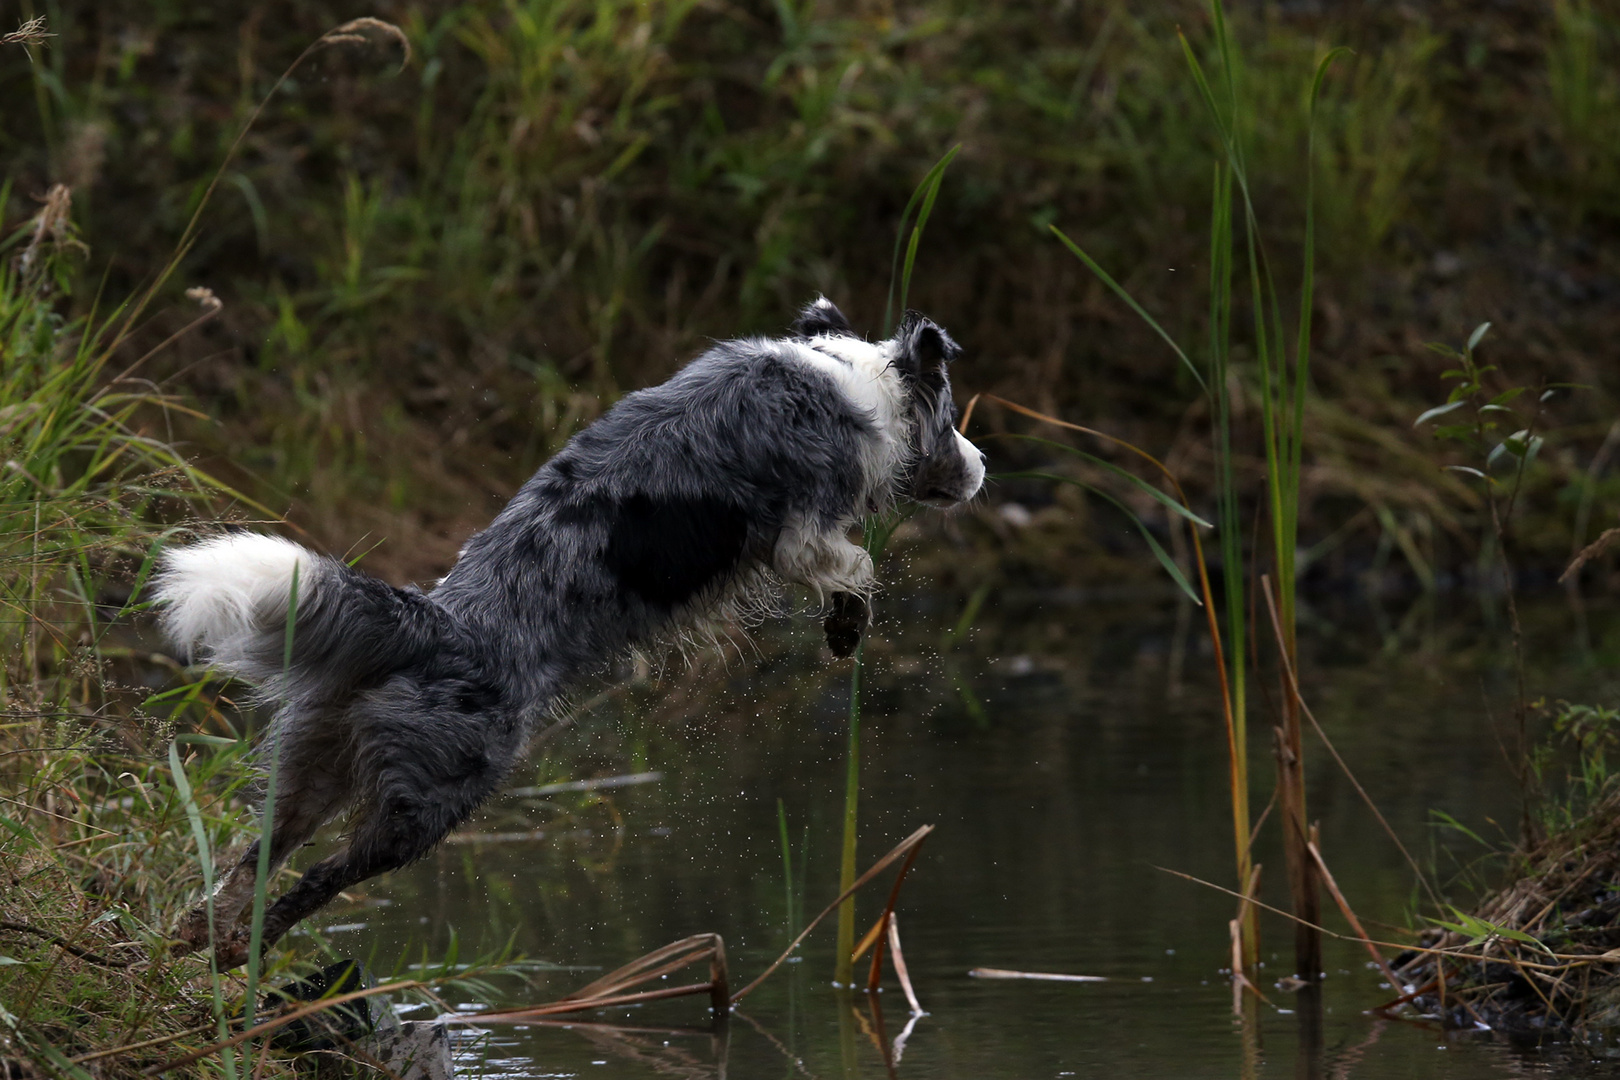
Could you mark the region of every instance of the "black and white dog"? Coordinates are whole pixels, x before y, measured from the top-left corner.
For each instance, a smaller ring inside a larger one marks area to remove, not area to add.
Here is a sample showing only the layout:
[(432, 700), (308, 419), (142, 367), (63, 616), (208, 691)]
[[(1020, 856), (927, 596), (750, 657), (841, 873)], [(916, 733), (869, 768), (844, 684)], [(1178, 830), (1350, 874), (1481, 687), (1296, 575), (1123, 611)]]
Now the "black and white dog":
[[(267, 912), (262, 937), (268, 946), (346, 887), (419, 859), (498, 788), (532, 735), (569, 690), (627, 650), (718, 621), (791, 583), (809, 587), (827, 607), (827, 642), (841, 656), (852, 652), (867, 624), (874, 566), (849, 535), (857, 520), (908, 499), (945, 507), (974, 497), (984, 477), (984, 456), (956, 430), (946, 368), (961, 350), (943, 328), (909, 311), (894, 338), (874, 344), (855, 335), (838, 309), (823, 298), (802, 311), (789, 337), (719, 343), (664, 384), (628, 395), (542, 467), (487, 529), (469, 539), (452, 569), (430, 593), (395, 587), (279, 537), (234, 532), (167, 552), (155, 588), (164, 628), (175, 644), (258, 686), (265, 701), (279, 703), (267, 745), (278, 767), (269, 863), (277, 868), (326, 822), (346, 812), (352, 816), (346, 847), (313, 865)], [(253, 892), (259, 850), (255, 843), (213, 896), (215, 954), (224, 968), (245, 963), (249, 936), (241, 924)], [(177, 930), (180, 952), (207, 946), (211, 936), (205, 903), (188, 913)], [(286, 622), (297, 579), (291, 665), (284, 664)]]

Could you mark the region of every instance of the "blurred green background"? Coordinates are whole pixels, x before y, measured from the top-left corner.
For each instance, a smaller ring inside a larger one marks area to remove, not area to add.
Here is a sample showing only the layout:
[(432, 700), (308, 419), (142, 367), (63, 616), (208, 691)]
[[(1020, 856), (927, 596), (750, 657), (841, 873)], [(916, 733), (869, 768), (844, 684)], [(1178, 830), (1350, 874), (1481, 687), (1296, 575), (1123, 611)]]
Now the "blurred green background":
[[(133, 361), (197, 314), (183, 290), (205, 285), (225, 303), (220, 317), (147, 361), (140, 373), (197, 410), (150, 417), (204, 464), (337, 551), (383, 540), (367, 564), (393, 577), (432, 577), (545, 456), (622, 392), (663, 378), (715, 338), (780, 331), (805, 300), (825, 292), (866, 332), (879, 333), (898, 217), (919, 178), (959, 142), (922, 244), (910, 301), (948, 326), (968, 352), (953, 374), (960, 402), (983, 390), (1122, 435), (1172, 462), (1197, 501), (1209, 490), (1208, 427), (1202, 399), (1161, 342), (1049, 235), (1054, 223), (1085, 246), (1185, 343), (1203, 340), (1214, 140), (1176, 35), (1206, 54), (1210, 12), (1197, 2), (1047, 4), (525, 0), (374, 4), (28, 1), (10, 17), (46, 16), (54, 39), (0, 51), (0, 159), (11, 188), (0, 213), (8, 234), (32, 216), (52, 182), (70, 185), (83, 253), (65, 306), (106, 308), (157, 277), (237, 133), (281, 72), (320, 34), (360, 14), (393, 21), (409, 36), (410, 56), (386, 33), (320, 49), (269, 100), (203, 213), (199, 237), (126, 352)], [(1430, 340), (1460, 344), (1480, 321), (1494, 324), (1483, 355), (1509, 384), (1584, 383), (1552, 395), (1537, 419), (1549, 442), (1527, 480), (1520, 531), (1525, 567), (1548, 578), (1612, 519), (1620, 494), (1615, 472), (1620, 194), (1620, 8), (1611, 2), (1234, 3), (1256, 205), (1276, 266), (1297, 267), (1304, 212), (1306, 97), (1314, 64), (1333, 45), (1351, 46), (1326, 80), (1316, 148), (1319, 278), (1303, 521), (1316, 573), (1342, 578), (1373, 570), (1428, 582), (1481, 560), (1481, 502), (1414, 418), (1446, 393)], [(1110, 563), (1121, 521), (1089, 514), (1081, 495), (1007, 483), (947, 528), (962, 559), (995, 558), (1022, 578), (1081, 578)], [(988, 408), (974, 421), (980, 434), (1012, 419)], [(1037, 452), (991, 444), (1003, 463)]]

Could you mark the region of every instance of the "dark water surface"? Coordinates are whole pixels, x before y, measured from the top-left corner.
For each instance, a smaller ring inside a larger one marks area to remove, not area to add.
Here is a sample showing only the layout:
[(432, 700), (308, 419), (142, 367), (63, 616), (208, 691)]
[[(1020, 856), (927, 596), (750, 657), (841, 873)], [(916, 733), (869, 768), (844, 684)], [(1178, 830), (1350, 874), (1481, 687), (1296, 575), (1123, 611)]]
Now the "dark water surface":
[[(1165, 603), (1055, 594), (994, 597), (962, 638), (950, 639), (964, 596), (888, 597), (870, 648), (862, 762), (862, 867), (920, 824), (935, 824), (898, 906), (906, 957), (926, 1014), (914, 1022), (892, 977), (877, 1002), (832, 988), (832, 920), (746, 1003), (722, 1035), (707, 1032), (704, 999), (687, 998), (584, 1015), (571, 1026), (492, 1026), (483, 1052), (488, 1073), (530, 1077), (884, 1077), (888, 1045), (895, 1075), (918, 1077), (1477, 1077), (1585, 1073), (1565, 1055), (1365, 1013), (1392, 996), (1357, 945), (1329, 940), (1319, 1032), (1294, 994), (1271, 984), (1289, 971), (1292, 930), (1276, 916), (1263, 921), (1268, 1007), (1246, 1031), (1233, 1023), (1227, 979), (1229, 897), (1158, 870), (1158, 866), (1233, 885), (1224, 737), (1197, 615)], [(537, 963), (535, 987), (506, 983), (478, 1007), (549, 1001), (668, 941), (700, 931), (724, 935), (735, 986), (753, 978), (789, 939), (777, 802), (785, 806), (795, 861), (794, 903), (812, 914), (835, 895), (849, 671), (821, 656), (811, 623), (770, 626), (726, 662), (670, 667), (594, 704), (514, 779), (522, 786), (651, 771), (656, 782), (497, 800), (471, 829), (418, 866), (374, 885), (366, 907), (334, 913), (325, 932), (333, 949), (388, 961), (406, 951), (488, 948), (508, 938)], [(1418, 860), (1451, 876), (1486, 850), (1432, 818), (1440, 810), (1495, 844), (1517, 833), (1519, 794), (1500, 747), (1511, 742), (1512, 665), (1497, 605), (1454, 596), (1381, 609), (1363, 600), (1302, 614), (1306, 694), (1336, 745)], [(1414, 875), (1318, 742), (1307, 744), (1311, 805), (1331, 868), (1363, 920), (1406, 925), (1414, 903)], [(1620, 623), (1609, 610), (1588, 612), (1583, 630), (1562, 596), (1524, 604), (1530, 695), (1612, 702), (1620, 679)], [(1255, 688), (1253, 808), (1259, 814), (1273, 789), (1266, 692)], [(1106, 983), (1060, 984), (970, 979), (976, 966), (1107, 976)], [(1261, 846), (1267, 900), (1287, 906), (1274, 825)], [(888, 874), (859, 899), (862, 930), (880, 912)], [(1446, 895), (1466, 906), (1468, 889), (1453, 882)]]

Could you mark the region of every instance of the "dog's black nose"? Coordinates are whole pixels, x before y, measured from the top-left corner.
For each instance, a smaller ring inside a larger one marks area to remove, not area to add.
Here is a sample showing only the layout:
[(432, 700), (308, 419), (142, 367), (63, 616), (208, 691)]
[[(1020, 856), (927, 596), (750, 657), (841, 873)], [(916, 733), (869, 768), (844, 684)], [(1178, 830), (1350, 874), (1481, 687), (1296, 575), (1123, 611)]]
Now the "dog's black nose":
[(987, 465), (988, 461), (986, 453), (981, 450), (978, 453), (981, 465)]

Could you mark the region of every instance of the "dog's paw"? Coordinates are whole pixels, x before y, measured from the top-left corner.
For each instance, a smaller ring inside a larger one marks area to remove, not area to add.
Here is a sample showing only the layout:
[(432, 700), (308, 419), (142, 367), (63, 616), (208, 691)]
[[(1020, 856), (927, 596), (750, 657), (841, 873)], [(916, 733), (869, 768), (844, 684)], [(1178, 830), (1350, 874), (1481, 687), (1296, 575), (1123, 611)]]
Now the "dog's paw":
[(175, 929), (170, 952), (176, 955), (184, 955), (200, 950), (208, 945), (210, 936), (207, 906), (199, 906), (187, 912), (180, 920)]
[(853, 655), (870, 621), (870, 608), (865, 598), (858, 594), (841, 592), (833, 594), (831, 601), (831, 609), (824, 619), (824, 629), (827, 645), (834, 655), (841, 658)]
[(214, 957), (217, 969), (222, 972), (243, 966), (248, 962), (251, 944), (251, 932), (245, 928), (237, 928), (217, 940)]

